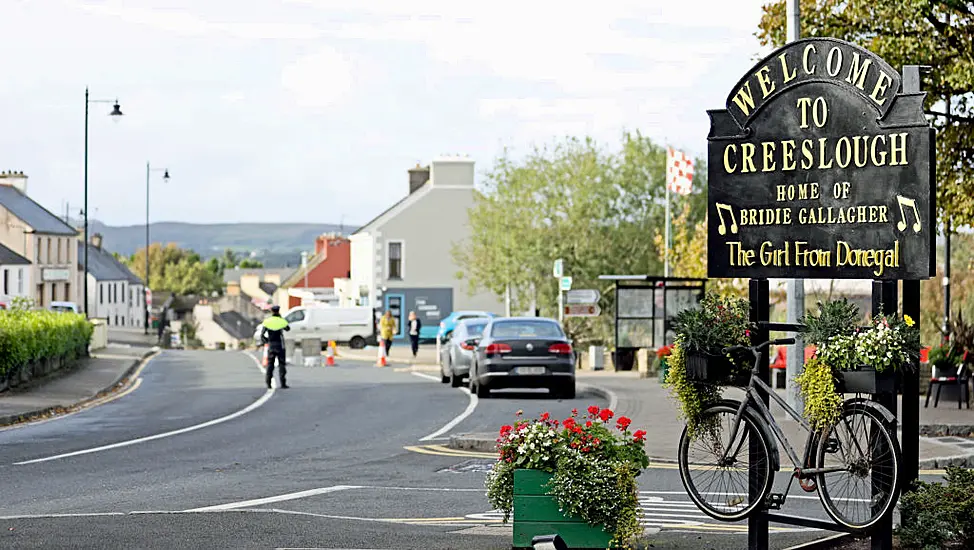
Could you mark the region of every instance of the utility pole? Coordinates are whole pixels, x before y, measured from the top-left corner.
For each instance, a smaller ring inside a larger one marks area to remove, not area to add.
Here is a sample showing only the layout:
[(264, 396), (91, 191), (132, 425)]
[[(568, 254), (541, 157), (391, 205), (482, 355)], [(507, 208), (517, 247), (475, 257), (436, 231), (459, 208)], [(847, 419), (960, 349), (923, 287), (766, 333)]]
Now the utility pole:
[[(795, 344), (786, 356), (786, 393), (788, 405), (797, 410), (803, 410), (803, 405), (800, 393), (795, 390), (795, 379), (800, 373), (803, 367), (804, 359), (804, 343), (800, 333), (795, 333)], [(787, 322), (796, 325), (805, 314), (805, 303), (804, 280), (800, 279), (786, 280), (786, 300)], [(800, 38), (800, 0), (788, 0), (786, 6), (786, 20), (787, 28), (786, 43), (794, 42)]]
[(951, 246), (951, 220), (949, 216), (945, 216), (944, 225), (945, 246), (944, 275), (942, 281), (944, 292), (944, 312), (943, 331), (944, 335), (948, 335), (951, 310), (950, 302), (951, 300), (950, 288)]

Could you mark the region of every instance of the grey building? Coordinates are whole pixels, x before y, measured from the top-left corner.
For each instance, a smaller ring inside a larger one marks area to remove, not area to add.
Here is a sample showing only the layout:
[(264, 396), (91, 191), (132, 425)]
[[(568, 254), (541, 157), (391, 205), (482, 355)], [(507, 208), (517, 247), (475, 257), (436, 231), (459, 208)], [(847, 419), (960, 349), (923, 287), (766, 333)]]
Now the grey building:
[[(88, 307), (89, 317), (104, 319), (111, 326), (143, 328), (145, 316), (146, 297), (144, 283), (110, 252), (103, 248), (101, 235), (94, 234), (88, 248), (89, 263), (88, 274), (89, 302)], [(80, 287), (84, 276), (84, 242), (77, 242), (79, 281)]]

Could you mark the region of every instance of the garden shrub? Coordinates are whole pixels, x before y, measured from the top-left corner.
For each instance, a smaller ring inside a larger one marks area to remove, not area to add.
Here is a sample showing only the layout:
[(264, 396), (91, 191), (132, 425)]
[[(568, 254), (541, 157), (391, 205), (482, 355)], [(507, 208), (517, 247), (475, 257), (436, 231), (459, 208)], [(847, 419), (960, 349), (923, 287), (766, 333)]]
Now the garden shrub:
[(900, 500), (901, 524), (897, 532), (904, 547), (925, 550), (948, 548), (974, 548), (974, 471), (956, 467), (947, 467), (945, 478), (946, 483), (930, 483), (918, 481), (912, 490), (904, 494)]
[(60, 313), (46, 311), (0, 310), (0, 378), (36, 361), (61, 358), (71, 361), (87, 354), (87, 349), (93, 330), (91, 323), (82, 314)]

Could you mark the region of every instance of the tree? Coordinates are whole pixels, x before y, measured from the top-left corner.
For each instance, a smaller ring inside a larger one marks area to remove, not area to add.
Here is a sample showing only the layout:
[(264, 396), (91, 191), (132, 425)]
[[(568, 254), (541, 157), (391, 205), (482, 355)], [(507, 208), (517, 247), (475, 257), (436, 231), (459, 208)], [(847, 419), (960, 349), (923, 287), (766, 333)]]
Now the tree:
[[(808, 36), (835, 37), (855, 43), (879, 55), (896, 68), (906, 65), (927, 65), (933, 70), (924, 78), (922, 88), (928, 93), (924, 110), (938, 131), (937, 148), (938, 208), (942, 216), (950, 216), (956, 226), (970, 226), (974, 220), (974, 94), (974, 4), (960, 0), (801, 0), (802, 34)], [(764, 6), (757, 36), (764, 45), (782, 46), (786, 36), (785, 1), (778, 0)]]
[(221, 262), (223, 269), (232, 269), (238, 266), (239, 259), (235, 252), (231, 249), (227, 248), (224, 252)]
[[(150, 285), (154, 290), (167, 291), (182, 295), (195, 294), (210, 294), (223, 291), (222, 271), (218, 262), (211, 261), (204, 264), (199, 255), (192, 251), (179, 248), (175, 243), (170, 243), (164, 247), (159, 243), (152, 243), (149, 248)], [(145, 247), (139, 249), (124, 263), (139, 277), (145, 280)]]
[[(455, 245), (454, 257), (463, 268), (472, 292), (482, 288), (502, 297), (509, 286), (512, 290), (513, 309), (523, 312), (534, 299), (544, 315), (555, 317), (559, 283), (552, 277), (553, 260), (564, 259), (565, 274), (573, 277), (575, 288), (596, 288), (602, 292), (606, 311), (612, 311), (612, 284), (597, 279), (603, 274), (654, 274), (662, 272), (662, 264), (652, 238), (653, 230), (664, 223), (665, 148), (637, 133), (624, 135), (619, 151), (607, 152), (591, 139), (569, 138), (533, 149), (521, 161), (513, 160), (506, 150), (496, 161), (469, 215), (471, 234), (469, 240)], [(611, 314), (595, 318), (570, 318), (567, 325), (570, 332), (606, 342), (611, 334)], [(703, 171), (697, 171), (696, 193), (702, 188)], [(700, 210), (691, 208), (691, 217), (702, 218)]]
[(263, 268), (264, 264), (260, 261), (247, 258), (243, 260), (239, 263), (237, 267), (244, 269), (256, 269)]

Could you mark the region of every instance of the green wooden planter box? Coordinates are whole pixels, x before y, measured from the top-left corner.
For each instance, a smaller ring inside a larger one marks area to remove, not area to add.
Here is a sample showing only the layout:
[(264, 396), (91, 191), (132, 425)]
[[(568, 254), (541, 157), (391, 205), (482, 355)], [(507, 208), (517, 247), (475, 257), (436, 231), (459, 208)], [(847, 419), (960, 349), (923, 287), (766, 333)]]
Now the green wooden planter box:
[(534, 536), (558, 534), (570, 548), (607, 549), (613, 536), (598, 526), (592, 526), (579, 517), (569, 516), (560, 511), (556, 499), (548, 494), (547, 484), (553, 475), (543, 471), (526, 469), (517, 469), (514, 476), (513, 526), (513, 548), (532, 548), (532, 540)]

